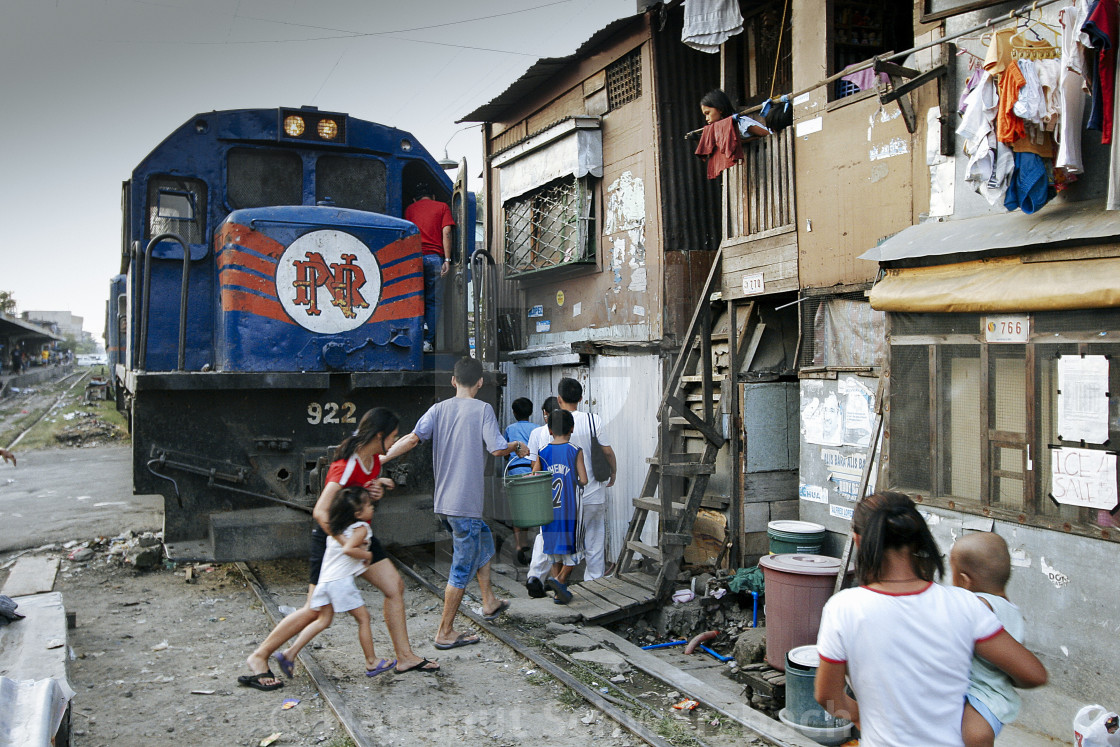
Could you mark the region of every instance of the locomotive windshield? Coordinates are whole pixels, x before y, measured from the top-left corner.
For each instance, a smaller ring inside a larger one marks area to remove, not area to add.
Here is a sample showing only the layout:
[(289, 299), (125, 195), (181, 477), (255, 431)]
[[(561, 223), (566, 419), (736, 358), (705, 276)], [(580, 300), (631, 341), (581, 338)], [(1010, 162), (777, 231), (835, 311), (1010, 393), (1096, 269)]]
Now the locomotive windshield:
[(302, 204), (303, 165), (300, 156), (292, 152), (258, 149), (237, 148), (229, 151), (228, 162), (227, 190), (230, 207), (234, 209)]
[(341, 156), (321, 156), (316, 163), (316, 201), (331, 198), (334, 205), (341, 207), (381, 213), (386, 211), (387, 171), (385, 164), (378, 159)]

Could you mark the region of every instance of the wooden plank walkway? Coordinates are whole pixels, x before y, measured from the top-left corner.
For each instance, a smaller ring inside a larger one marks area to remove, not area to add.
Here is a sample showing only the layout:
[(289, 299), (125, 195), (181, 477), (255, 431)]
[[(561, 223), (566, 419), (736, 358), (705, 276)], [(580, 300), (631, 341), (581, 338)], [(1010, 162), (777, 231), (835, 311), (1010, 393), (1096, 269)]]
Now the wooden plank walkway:
[(600, 625), (639, 615), (656, 607), (658, 603), (656, 593), (649, 587), (653, 585), (653, 580), (634, 578), (642, 574), (632, 573), (620, 577), (610, 576), (574, 584), (570, 588), (574, 597), (567, 608), (580, 614), (585, 622)]

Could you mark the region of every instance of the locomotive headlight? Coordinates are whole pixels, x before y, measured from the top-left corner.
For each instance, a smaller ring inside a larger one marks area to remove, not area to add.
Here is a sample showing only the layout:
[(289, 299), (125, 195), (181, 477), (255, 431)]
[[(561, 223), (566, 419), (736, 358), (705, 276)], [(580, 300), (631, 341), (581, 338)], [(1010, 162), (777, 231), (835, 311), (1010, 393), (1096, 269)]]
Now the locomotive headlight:
[[(292, 137), (298, 137), (304, 133), (305, 129), (305, 123), (303, 117), (296, 115), (289, 115), (284, 119), (283, 124), (284, 130), (286, 134)], [(323, 125), (320, 124), (320, 131)]]
[(323, 139), (328, 140), (332, 140), (336, 138), (338, 134), (338, 124), (332, 119), (327, 118), (319, 121), (317, 129), (319, 136)]

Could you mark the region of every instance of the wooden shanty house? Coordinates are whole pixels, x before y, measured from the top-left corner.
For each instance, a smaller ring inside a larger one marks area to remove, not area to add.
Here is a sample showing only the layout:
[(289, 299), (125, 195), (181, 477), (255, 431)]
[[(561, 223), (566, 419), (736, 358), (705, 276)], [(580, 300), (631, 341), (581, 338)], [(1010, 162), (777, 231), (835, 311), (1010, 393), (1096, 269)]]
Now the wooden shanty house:
[[(501, 365), (508, 378), (507, 401), (525, 395), (538, 408), (563, 376), (574, 377), (584, 385), (584, 406), (605, 420), (605, 435), (618, 457), (617, 483), (608, 490), (608, 558), (617, 558), (627, 543), (628, 526), (658, 447), (657, 415), (666, 375), (709, 276), (720, 239), (720, 186), (707, 178), (684, 135), (703, 122), (698, 99), (719, 82), (719, 56), (698, 52), (680, 44), (682, 15), (679, 7), (636, 14), (608, 25), (568, 57), (541, 59), (499, 96), (461, 119), (483, 123), (485, 218), (489, 249), (498, 266)], [(717, 511), (728, 508), (728, 491), (715, 485), (700, 498)], [(657, 526), (646, 529), (647, 552), (656, 553)], [(722, 547), (724, 520), (719, 530), (711, 563)]]
[[(1065, 740), (1072, 717), (1084, 703), (1112, 703), (1120, 664), (1109, 633), (1117, 617), (1117, 583), (1107, 569), (1116, 558), (1118, 486), (1113, 445), (1120, 436), (1115, 310), (1120, 197), (1112, 151), (1096, 131), (1084, 131), (1080, 108), (1065, 137), (1081, 140), (1082, 173), (1043, 171), (1045, 205), (1005, 204), (1005, 194), (976, 181), (959, 110), (1001, 29), (1023, 40), (1013, 58), (1060, 60), (1062, 23), (1073, 17), (1065, 1), (1017, 4), (966, 0), (854, 0), (740, 2), (741, 14), (781, 12), (789, 21), (778, 47), (789, 43), (790, 78), (772, 92), (790, 98), (790, 127), (745, 147), (745, 162), (723, 173), (722, 293), (733, 312), (731, 340), (749, 337), (754, 313), (766, 324), (793, 302), (798, 320), (781, 326), (795, 355), (796, 405), (786, 426), (797, 433), (796, 518), (826, 526), (825, 554), (843, 554), (855, 500), (868, 489), (893, 489), (915, 497), (944, 553), (964, 532), (995, 531), (1009, 543), (1013, 570), (1008, 592), (1027, 617), (1031, 647), (1050, 670), (1050, 686), (1025, 693), (1020, 728)], [(768, 521), (789, 512), (760, 486), (752, 455), (760, 438), (772, 446), (776, 407), (764, 408), (742, 396), (732, 443), (742, 487), (741, 557), (761, 552)], [(721, 48), (721, 84), (748, 115), (771, 94), (768, 64), (748, 25)], [(736, 373), (741, 388), (757, 380), (750, 359)]]

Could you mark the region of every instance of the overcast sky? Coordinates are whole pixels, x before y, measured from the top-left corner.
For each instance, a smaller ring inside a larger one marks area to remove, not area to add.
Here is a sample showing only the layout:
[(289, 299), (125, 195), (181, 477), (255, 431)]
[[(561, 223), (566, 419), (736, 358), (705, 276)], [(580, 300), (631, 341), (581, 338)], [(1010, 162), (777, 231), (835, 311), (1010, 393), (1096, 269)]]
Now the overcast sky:
[(409, 130), (438, 159), (446, 146), (451, 158), (467, 157), (472, 178), (480, 172), (480, 129), (463, 129), (453, 122), (501, 93), (540, 57), (567, 56), (596, 31), (616, 19), (636, 12), (633, 0), (179, 0), (0, 0), (0, 76), (4, 101), (0, 118), (0, 289), (13, 292), (19, 310), (70, 310), (100, 341), (110, 278), (120, 269), (121, 185), (135, 166), (165, 136), (196, 113), (224, 109), (312, 105)]

